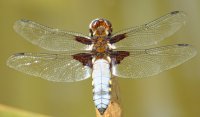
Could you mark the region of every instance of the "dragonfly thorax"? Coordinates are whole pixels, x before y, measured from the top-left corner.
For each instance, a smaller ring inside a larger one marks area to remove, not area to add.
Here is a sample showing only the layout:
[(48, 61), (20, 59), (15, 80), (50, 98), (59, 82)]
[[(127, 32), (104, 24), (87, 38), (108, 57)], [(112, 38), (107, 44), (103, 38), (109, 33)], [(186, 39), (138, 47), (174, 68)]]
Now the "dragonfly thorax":
[(98, 37), (95, 36), (91, 38), (96, 38), (92, 40), (95, 40), (93, 41), (94, 43), (92, 50), (93, 54), (98, 58), (103, 58), (107, 56), (108, 56), (109, 53), (112, 49), (109, 44), (109, 40), (108, 42), (109, 38), (107, 37)]

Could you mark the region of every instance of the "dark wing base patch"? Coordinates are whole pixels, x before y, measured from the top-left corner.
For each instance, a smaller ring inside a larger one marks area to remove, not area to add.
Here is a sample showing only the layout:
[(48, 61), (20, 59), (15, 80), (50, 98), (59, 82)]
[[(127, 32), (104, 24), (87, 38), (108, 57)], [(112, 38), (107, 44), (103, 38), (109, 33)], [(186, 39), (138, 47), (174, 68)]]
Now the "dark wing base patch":
[(88, 67), (92, 68), (92, 54), (86, 53), (79, 53), (71, 56), (73, 56), (73, 59), (78, 60), (80, 62), (85, 66), (90, 66)]
[(92, 44), (92, 40), (90, 40), (90, 39), (78, 36), (75, 36), (75, 40), (83, 44), (89, 45)]
[(113, 37), (108, 41), (112, 44), (118, 42), (123, 39), (126, 38), (125, 32), (124, 34), (120, 34)]
[(110, 56), (114, 64), (120, 64), (121, 61), (126, 57), (130, 55), (130, 53), (126, 51), (115, 51), (111, 53)]

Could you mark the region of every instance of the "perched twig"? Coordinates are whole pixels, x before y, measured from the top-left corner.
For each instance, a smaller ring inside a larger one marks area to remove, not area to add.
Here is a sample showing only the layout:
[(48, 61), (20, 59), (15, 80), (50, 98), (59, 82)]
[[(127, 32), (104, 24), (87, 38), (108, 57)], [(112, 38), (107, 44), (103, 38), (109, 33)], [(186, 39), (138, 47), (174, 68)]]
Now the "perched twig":
[(97, 109), (96, 110), (96, 117), (122, 117), (122, 109), (120, 105), (119, 91), (119, 87), (116, 77), (113, 77), (112, 79), (111, 94), (111, 100), (110, 104), (109, 104), (107, 109), (104, 114), (105, 115), (101, 115)]

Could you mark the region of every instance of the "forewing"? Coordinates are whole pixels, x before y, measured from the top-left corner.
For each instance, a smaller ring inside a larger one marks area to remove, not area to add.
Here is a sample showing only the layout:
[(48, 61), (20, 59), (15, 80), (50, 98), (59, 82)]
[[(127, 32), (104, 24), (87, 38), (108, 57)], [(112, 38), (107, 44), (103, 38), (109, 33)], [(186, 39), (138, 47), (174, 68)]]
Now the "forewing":
[(111, 39), (110, 42), (120, 49), (120, 47), (132, 49), (130, 48), (137, 48), (139, 47), (152, 45), (163, 40), (165, 38), (170, 36), (183, 26), (183, 25), (185, 22), (185, 13), (180, 11), (175, 11), (170, 13), (169, 13), (153, 21), (143, 25), (127, 29), (120, 31), (114, 34)]
[(67, 32), (59, 29), (55, 29), (47, 27), (31, 21), (29, 20), (19, 20), (15, 22), (14, 26), (14, 30), (23, 37), (30, 42), (42, 48), (52, 51), (62, 51), (81, 50), (86, 50), (88, 49), (90, 44), (92, 43), (90, 38), (87, 36), (80, 33), (71, 32)]
[(177, 66), (181, 64), (190, 59), (196, 55), (196, 51), (191, 45), (185, 44), (175, 44), (177, 45), (172, 45), (154, 48), (141, 50), (129, 50), (131, 51), (125, 50), (129, 52), (129, 56), (124, 58), (120, 63), (121, 64), (117, 64), (112, 67), (112, 71), (113, 75), (120, 77), (127, 78), (140, 78), (152, 76), (157, 74), (163, 71)]
[(12, 56), (7, 60), (7, 64), (8, 66), (17, 70), (25, 73), (31, 75), (43, 78), (44, 79), (57, 82), (70, 82), (83, 80), (89, 78), (91, 75), (91, 71), (90, 67), (86, 66), (82, 66), (84, 65), (80, 62), (76, 60), (74, 60), (72, 56), (68, 54), (56, 54), (38, 53), (20, 53)]

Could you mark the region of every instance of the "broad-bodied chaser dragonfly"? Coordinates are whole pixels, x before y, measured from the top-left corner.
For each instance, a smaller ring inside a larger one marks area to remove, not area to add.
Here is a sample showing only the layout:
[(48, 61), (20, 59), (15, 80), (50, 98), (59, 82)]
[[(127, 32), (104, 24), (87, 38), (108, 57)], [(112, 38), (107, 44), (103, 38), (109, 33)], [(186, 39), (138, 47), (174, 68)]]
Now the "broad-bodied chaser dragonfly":
[(196, 55), (196, 51), (190, 44), (177, 44), (145, 49), (145, 47), (155, 44), (170, 36), (183, 26), (185, 22), (185, 13), (181, 11), (174, 11), (146, 24), (139, 26), (129, 28), (112, 34), (112, 25), (108, 20), (101, 18), (96, 19), (91, 22), (89, 26), (89, 36), (80, 33), (64, 31), (63, 30), (50, 28), (28, 20), (18, 20), (14, 25), (14, 30), (31, 43), (47, 50), (60, 52), (56, 54), (44, 53), (20, 53), (12, 55), (7, 61), (8, 66), (22, 72), (48, 80), (58, 82), (72, 82), (84, 80), (92, 77), (93, 81), (93, 99), (96, 107), (102, 115), (109, 105), (111, 97), (110, 93), (111, 81), (111, 77), (115, 76), (123, 78), (130, 78), (134, 79), (139, 78), (143, 78), (155, 75), (161, 72), (177, 66), (192, 58)]

